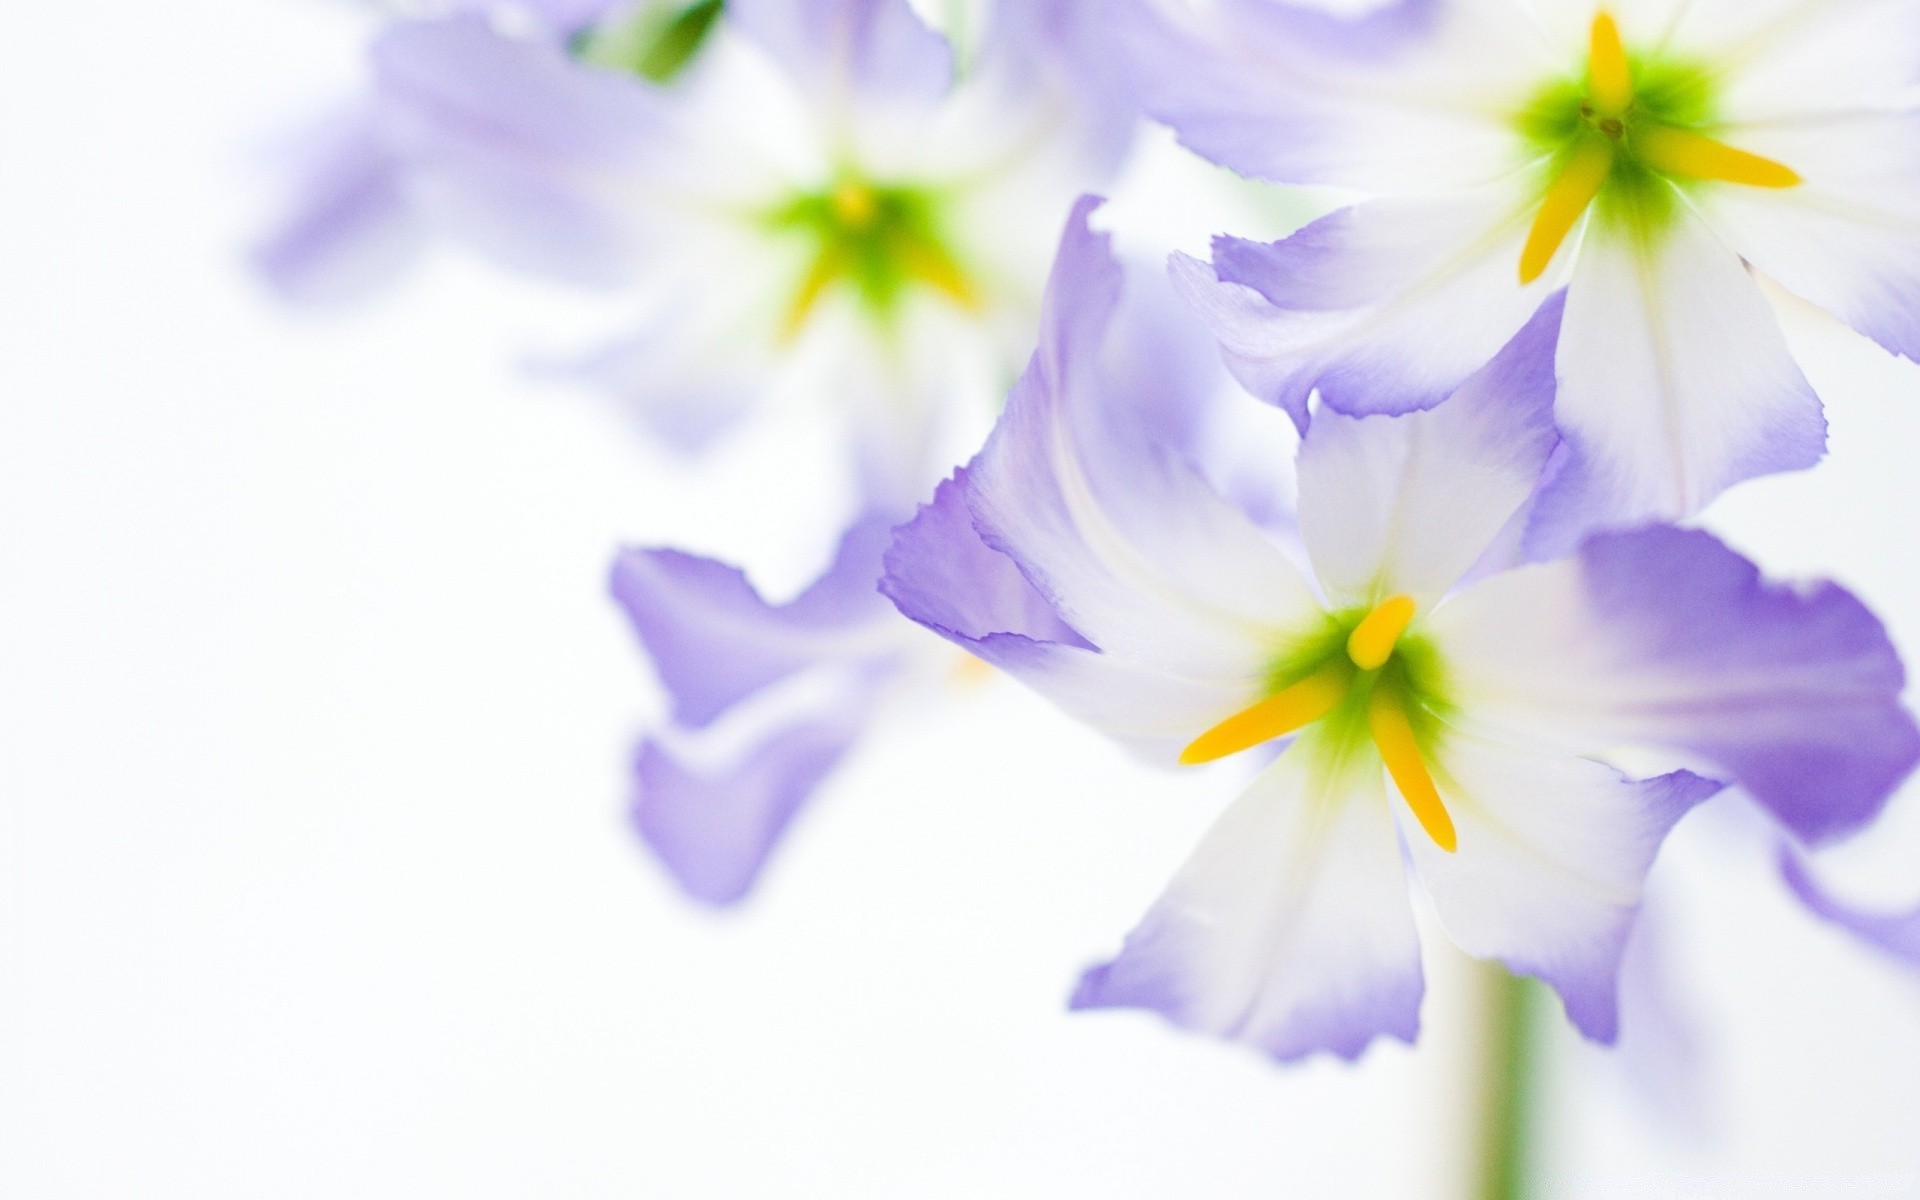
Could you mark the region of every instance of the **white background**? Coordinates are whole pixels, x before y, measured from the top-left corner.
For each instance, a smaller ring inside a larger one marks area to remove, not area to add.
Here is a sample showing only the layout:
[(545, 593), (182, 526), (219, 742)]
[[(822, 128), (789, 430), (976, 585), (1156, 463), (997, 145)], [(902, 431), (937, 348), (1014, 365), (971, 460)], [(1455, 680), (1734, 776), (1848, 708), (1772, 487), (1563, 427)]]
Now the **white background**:
[[(1440, 959), (1424, 1047), (1286, 1070), (1129, 1013), (1067, 1017), (1061, 1003), (1081, 965), (1111, 950), (1233, 787), (1231, 768), (1174, 779), (1143, 772), (1006, 681), (898, 716), (801, 822), (752, 906), (718, 918), (679, 901), (623, 827), (626, 745), (659, 702), (602, 581), (616, 543), (669, 537), (749, 561), (774, 587), (797, 585), (825, 547), (800, 536), (828, 492), (769, 485), (808, 466), (777, 428), (759, 433), (708, 477), (666, 464), (590, 398), (527, 384), (512, 368), (524, 353), (573, 343), (605, 314), (446, 253), (381, 304), (326, 322), (290, 317), (248, 280), (239, 252), (260, 214), (249, 162), (265, 134), (351, 86), (360, 26), (318, 0), (115, 0), (9, 6), (0, 18), (0, 1056), (0, 1197), (67, 1197), (1447, 1197), (1465, 1135), (1453, 974)], [(1920, 987), (1791, 909), (1733, 815), (1705, 811), (1685, 824), (1659, 868), (1675, 982), (1703, 1026), (1702, 1100), (1678, 1114), (1623, 1085), (1614, 1060), (1564, 1039), (1557, 1055), (1556, 1196), (1920, 1196)], [(1920, 375), (1809, 313), (1789, 312), (1793, 336), (1830, 403), (1834, 455), (1818, 472), (1748, 486), (1717, 508), (1713, 522), (1779, 572), (1840, 575), (1920, 651), (1920, 538), (1915, 538)], [(1920, 796), (1908, 794), (1881, 839), (1832, 861), (1862, 896), (1920, 895)]]

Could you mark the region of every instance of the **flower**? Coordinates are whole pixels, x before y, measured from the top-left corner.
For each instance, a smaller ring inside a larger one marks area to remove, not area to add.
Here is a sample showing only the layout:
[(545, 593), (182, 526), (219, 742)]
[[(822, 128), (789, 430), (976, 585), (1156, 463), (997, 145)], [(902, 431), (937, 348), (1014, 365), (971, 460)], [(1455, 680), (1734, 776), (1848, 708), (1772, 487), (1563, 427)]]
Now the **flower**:
[[(1308, 568), (1102, 401), (1110, 379), (1097, 368), (1121, 282), (1103, 240), (1076, 221), (1064, 238), (1049, 290), (1040, 347), (981, 454), (895, 537), (882, 586), (902, 612), (1032, 686), (1066, 710), (1158, 762), (1198, 764), (1267, 745), (1279, 751), (1215, 825), (1114, 960), (1085, 974), (1073, 1004), (1155, 1008), (1180, 1025), (1251, 1044), (1283, 1060), (1323, 1050), (1354, 1057), (1378, 1036), (1414, 1037), (1423, 983), (1406, 874), (1409, 867), (1455, 943), (1551, 983), (1581, 1031), (1604, 1042), (1617, 1033), (1616, 975), (1646, 874), (1669, 827), (1704, 796), (1736, 783), (1804, 839), (1829, 840), (1870, 820), (1920, 756), (1920, 733), (1898, 702), (1904, 671), (1877, 620), (1837, 586), (1777, 587), (1709, 534), (1658, 526), (1595, 536), (1564, 560), (1512, 568), (1514, 531), (1555, 448), (1552, 354), (1561, 313), (1551, 302), (1440, 407), (1399, 417), (1317, 412), (1298, 453), (1298, 519)], [(1079, 637), (1063, 641), (1005, 627), (970, 583), (982, 558), (998, 554)]]
[(1820, 403), (1791, 354), (1751, 268), (1903, 356), (1920, 357), (1920, 118), (1915, 109), (1920, 8), (1901, 0), (1530, 0), (1403, 0), (1354, 23), (1268, 0), (1224, 0), (1183, 19), (1137, 5), (1134, 20), (1147, 107), (1200, 153), (1261, 179), (1356, 189), (1367, 196), (1273, 245), (1219, 238), (1211, 266), (1185, 259), (1175, 266), (1252, 391), (1303, 418), (1311, 390), (1342, 413), (1402, 412), (1438, 404), (1563, 290), (1556, 416), (1568, 460), (1543, 498), (1528, 538), (1539, 554), (1563, 552), (1591, 525), (1688, 516), (1738, 480), (1813, 465), (1825, 448)]
[(1031, 342), (1032, 317), (1056, 225), (1074, 195), (1116, 168), (1133, 124), (1093, 60), (1105, 32), (1085, 4), (999, 5), (974, 58), (957, 71), (954, 50), (901, 0), (730, 0), (720, 18), (718, 6), (567, 5), (565, 20), (536, 9), (458, 11), (393, 25), (373, 47), (374, 97), (340, 150), (307, 174), (324, 199), (264, 256), (271, 274), (294, 282), (322, 277), (357, 243), (342, 230), (429, 229), (457, 237), (512, 268), (579, 285), (620, 289), (642, 308), (638, 332), (580, 362), (576, 371), (626, 397), (669, 445), (696, 450), (769, 395), (815, 406), (846, 431), (861, 491), (876, 503), (911, 504), (974, 440)]

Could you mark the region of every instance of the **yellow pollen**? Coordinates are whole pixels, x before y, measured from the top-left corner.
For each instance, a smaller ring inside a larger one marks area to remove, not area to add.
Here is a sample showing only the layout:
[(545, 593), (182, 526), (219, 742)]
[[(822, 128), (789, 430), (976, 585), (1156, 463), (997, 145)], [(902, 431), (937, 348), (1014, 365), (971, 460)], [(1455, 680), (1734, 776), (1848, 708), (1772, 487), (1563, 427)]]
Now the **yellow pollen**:
[(1565, 239), (1604, 185), (1613, 167), (1615, 155), (1610, 142), (1590, 138), (1578, 146), (1548, 190), (1529, 232), (1520, 260), (1519, 279), (1523, 285), (1532, 283), (1543, 275)]
[(1609, 13), (1601, 12), (1594, 18), (1590, 33), (1589, 82), (1589, 99), (1595, 113), (1600, 116), (1617, 118), (1624, 115), (1633, 104), (1634, 90), (1630, 66), (1617, 24)]
[(1801, 176), (1790, 168), (1773, 160), (1735, 148), (1693, 132), (1659, 125), (1650, 125), (1635, 132), (1632, 143), (1633, 152), (1651, 169), (1662, 174), (1694, 179), (1728, 182), (1766, 188), (1790, 188), (1802, 182)]
[(1345, 664), (1337, 660), (1279, 692), (1222, 721), (1193, 740), (1178, 757), (1182, 765), (1197, 765), (1226, 757), (1294, 731), (1330, 713), (1345, 696), (1353, 674)]
[(1374, 670), (1384, 665), (1391, 656), (1398, 641), (1413, 619), (1417, 607), (1413, 597), (1397, 594), (1378, 603), (1352, 631), (1347, 642), (1347, 653), (1354, 664), (1363, 670)]
[(899, 248), (902, 265), (907, 274), (946, 297), (964, 311), (977, 312), (985, 307), (984, 297), (955, 261), (937, 247), (910, 241)]
[(963, 653), (959, 659), (953, 664), (948, 673), (949, 680), (957, 686), (967, 689), (978, 688), (993, 679), (995, 668), (984, 660), (970, 653)]
[(1369, 728), (1372, 738), (1392, 779), (1423, 829), (1439, 848), (1448, 853), (1456, 852), (1458, 844), (1457, 832), (1424, 760), (1408, 717), (1400, 702), (1391, 691), (1380, 687), (1374, 693), (1368, 705)]
[(831, 197), (831, 203), (835, 217), (845, 225), (854, 228), (863, 228), (871, 224), (878, 214), (879, 205), (877, 197), (872, 189), (856, 181), (848, 180), (835, 187)]

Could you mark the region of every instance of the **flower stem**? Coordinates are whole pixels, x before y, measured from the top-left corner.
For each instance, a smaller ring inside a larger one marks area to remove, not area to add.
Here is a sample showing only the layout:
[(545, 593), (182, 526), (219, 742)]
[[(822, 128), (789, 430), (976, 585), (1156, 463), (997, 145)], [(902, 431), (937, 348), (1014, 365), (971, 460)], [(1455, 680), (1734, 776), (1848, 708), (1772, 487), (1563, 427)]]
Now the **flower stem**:
[(1537, 1194), (1539, 1180), (1537, 1156), (1543, 1092), (1537, 1031), (1538, 989), (1531, 980), (1513, 974), (1497, 963), (1482, 964), (1482, 1010), (1479, 1131), (1473, 1200), (1527, 1200)]

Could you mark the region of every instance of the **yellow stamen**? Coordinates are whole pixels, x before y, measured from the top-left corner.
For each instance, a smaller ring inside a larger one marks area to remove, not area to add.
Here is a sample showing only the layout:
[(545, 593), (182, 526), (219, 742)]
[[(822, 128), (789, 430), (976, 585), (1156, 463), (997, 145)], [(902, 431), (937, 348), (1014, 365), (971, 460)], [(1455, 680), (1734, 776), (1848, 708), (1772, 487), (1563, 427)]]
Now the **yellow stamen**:
[(1353, 663), (1363, 670), (1375, 670), (1385, 664), (1416, 613), (1416, 603), (1411, 596), (1397, 594), (1378, 603), (1352, 631), (1347, 642), (1347, 652)]
[(1801, 176), (1790, 168), (1773, 160), (1741, 150), (1693, 132), (1659, 125), (1636, 128), (1632, 136), (1632, 150), (1643, 163), (1658, 173), (1696, 179), (1728, 182), (1766, 188), (1789, 188), (1802, 182)]
[(968, 689), (980, 687), (993, 679), (995, 668), (983, 659), (971, 654), (962, 654), (949, 670), (948, 674), (951, 681), (957, 686)]
[(1450, 853), (1457, 851), (1457, 832), (1424, 760), (1406, 712), (1393, 691), (1377, 687), (1369, 704), (1368, 712), (1370, 733), (1388, 771), (1420, 825), (1439, 848)]
[(817, 255), (789, 305), (781, 326), (781, 340), (790, 343), (798, 337), (828, 289), (839, 277), (843, 268), (843, 256), (830, 250)]
[(965, 311), (977, 311), (984, 307), (984, 298), (956, 261), (936, 246), (917, 242), (907, 242), (898, 248), (902, 267), (908, 275), (945, 296)]
[(1352, 673), (1346, 664), (1337, 660), (1279, 692), (1222, 721), (1193, 740), (1179, 755), (1183, 765), (1196, 765), (1226, 757), (1294, 731), (1328, 714), (1346, 694)]
[(1532, 283), (1544, 273), (1567, 236), (1600, 191), (1612, 170), (1614, 155), (1611, 142), (1593, 137), (1578, 146), (1548, 190), (1529, 232), (1520, 260), (1519, 277), (1523, 285)]
[(1594, 19), (1590, 31), (1589, 98), (1596, 115), (1616, 118), (1625, 114), (1633, 103), (1634, 91), (1629, 63), (1617, 24), (1610, 14), (1601, 11)]

